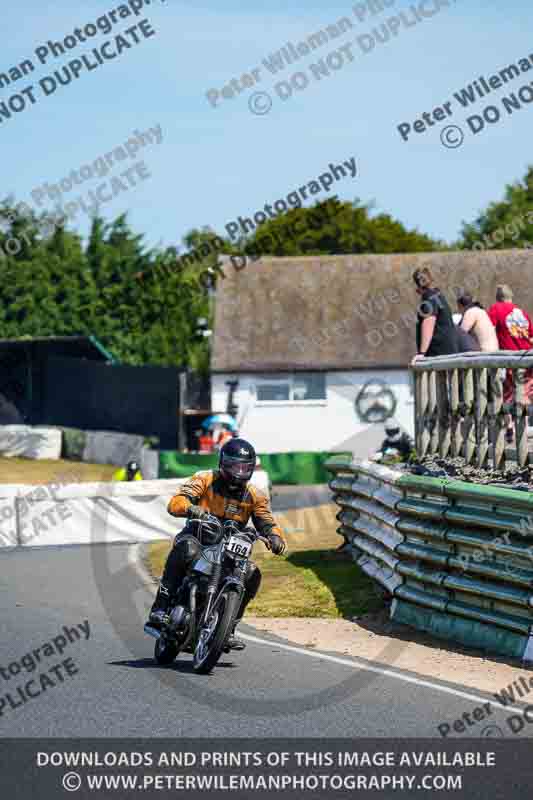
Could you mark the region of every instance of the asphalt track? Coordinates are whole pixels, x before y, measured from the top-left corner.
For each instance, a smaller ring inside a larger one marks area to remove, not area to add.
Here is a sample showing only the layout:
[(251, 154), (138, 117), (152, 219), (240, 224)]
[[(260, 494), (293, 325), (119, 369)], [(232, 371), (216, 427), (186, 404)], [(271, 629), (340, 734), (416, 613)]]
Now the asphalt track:
[[(23, 670), (16, 676), (0, 677), (0, 697), (69, 657), (78, 672), (59, 681), (55, 672), (43, 693), (13, 709), (7, 701), (0, 717), (0, 737), (302, 737), (439, 737), (437, 725), (453, 720), (491, 698), (457, 684), (438, 683), (410, 673), (290, 645), (245, 627), (249, 637), (246, 652), (224, 656), (211, 676), (193, 675), (189, 656), (180, 657), (171, 668), (159, 668), (152, 659), (153, 641), (142, 632), (142, 621), (153, 596), (132, 560), (132, 545), (92, 545), (3, 550), (0, 554), (0, 667), (6, 670), (8, 665), (61, 634), (61, 628), (89, 621), (91, 636), (68, 643), (62, 655), (44, 658), (33, 673)], [(488, 721), (512, 737), (504, 721), (511, 712), (495, 705)], [(480, 732), (488, 726), (482, 722), (469, 732), (474, 736), (499, 734)]]

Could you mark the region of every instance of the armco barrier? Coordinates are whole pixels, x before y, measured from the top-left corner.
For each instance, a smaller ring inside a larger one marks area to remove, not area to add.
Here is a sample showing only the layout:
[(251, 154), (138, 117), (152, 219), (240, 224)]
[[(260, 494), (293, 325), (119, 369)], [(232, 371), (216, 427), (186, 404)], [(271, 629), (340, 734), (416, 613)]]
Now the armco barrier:
[(359, 567), (392, 594), (391, 618), (439, 637), (492, 652), (533, 662), (533, 493), (451, 480), (416, 476), (367, 461), (329, 462), (328, 468), (334, 475), (329, 485), (340, 508), (338, 531)]
[[(168, 501), (184, 481), (175, 479), (131, 482), (83, 483), (64, 485), (0, 485), (0, 548), (5, 547), (152, 541), (172, 537), (183, 528), (184, 520), (173, 518), (166, 512)], [(262, 471), (253, 476), (253, 484), (268, 493), (268, 476)]]

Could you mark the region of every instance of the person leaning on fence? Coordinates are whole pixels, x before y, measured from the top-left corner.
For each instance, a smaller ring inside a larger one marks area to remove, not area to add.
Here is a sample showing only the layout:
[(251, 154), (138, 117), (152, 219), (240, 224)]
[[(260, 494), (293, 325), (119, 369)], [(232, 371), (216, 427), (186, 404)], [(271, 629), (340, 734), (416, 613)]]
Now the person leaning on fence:
[[(496, 330), (499, 345), (501, 350), (530, 351), (533, 343), (533, 325), (528, 313), (513, 303), (513, 291), (508, 285), (502, 284), (497, 286), (496, 293), (496, 302), (488, 309), (488, 314)], [(512, 403), (514, 396), (514, 384), (512, 370), (508, 369), (506, 373), (503, 389), (503, 400), (504, 404)], [(533, 369), (526, 369), (525, 381), (525, 393), (529, 403), (533, 402)], [(513, 440), (514, 433), (511, 415), (506, 414), (506, 441), (510, 444)]]
[(416, 330), (417, 354), (413, 359), (412, 363), (422, 358), (453, 354), (460, 352), (457, 329), (453, 321), (452, 312), (444, 295), (434, 284), (433, 276), (428, 268), (416, 269), (412, 276), (416, 287), (416, 291), (421, 298), (418, 308)]
[(458, 308), (461, 313), (461, 319), (459, 323), (459, 331), (462, 332), (473, 339), (472, 346), (468, 349), (486, 352), (496, 352), (500, 349), (495, 327), (493, 323), (485, 309), (477, 302), (473, 300), (472, 295), (465, 293), (457, 297), (457, 304)]

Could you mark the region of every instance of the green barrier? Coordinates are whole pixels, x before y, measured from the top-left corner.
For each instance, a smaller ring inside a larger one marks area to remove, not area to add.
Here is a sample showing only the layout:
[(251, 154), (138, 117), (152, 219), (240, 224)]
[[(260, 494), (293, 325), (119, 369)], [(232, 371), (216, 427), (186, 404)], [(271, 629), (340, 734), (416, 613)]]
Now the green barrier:
[(160, 451), (159, 458), (159, 478), (187, 478), (197, 471), (212, 469), (218, 467), (218, 454), (206, 454), (182, 453), (175, 451)]
[(72, 428), (64, 428), (59, 428), (62, 432), (62, 447), (61, 458), (66, 460), (77, 461), (82, 461), (86, 440), (86, 431)]
[(398, 600), (391, 617), (396, 622), (405, 624), (427, 632), (439, 638), (458, 642), (470, 648), (474, 647), (499, 653), (510, 657), (521, 658), (527, 645), (527, 635), (521, 635), (477, 621), (447, 615), (433, 606), (424, 608), (417, 603), (413, 604), (405, 600)]
[[(294, 452), (292, 453), (281, 453), (259, 454), (261, 465), (267, 472), (273, 485), (281, 484), (300, 485), (322, 484), (328, 482), (330, 475), (324, 464), (332, 459), (341, 461), (351, 457), (351, 453), (316, 453)], [(204, 454), (182, 453), (175, 451), (160, 451), (160, 469), (159, 474), (161, 478), (178, 478), (187, 477), (196, 471), (215, 468), (218, 464), (218, 454)]]

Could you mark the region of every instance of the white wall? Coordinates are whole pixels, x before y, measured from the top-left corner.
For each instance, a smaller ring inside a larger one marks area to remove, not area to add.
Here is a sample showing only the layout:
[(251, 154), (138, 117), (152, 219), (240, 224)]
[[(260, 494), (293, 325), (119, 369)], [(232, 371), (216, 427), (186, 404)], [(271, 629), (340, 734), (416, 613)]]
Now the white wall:
[(256, 403), (254, 388), (256, 377), (252, 374), (212, 374), (212, 407), (218, 411), (226, 409), (227, 391), (225, 381), (236, 378), (240, 382), (234, 397), (239, 409), (240, 434), (251, 441), (259, 452), (269, 453), (299, 451), (313, 452), (344, 449), (364, 458), (379, 445), (383, 437), (384, 426), (380, 424), (369, 425), (360, 421), (355, 410), (355, 399), (364, 384), (373, 379), (381, 380), (388, 384), (397, 400), (396, 416), (403, 428), (413, 435), (414, 431), (414, 399), (410, 387), (408, 370), (329, 372), (326, 377), (327, 395), (326, 401)]

